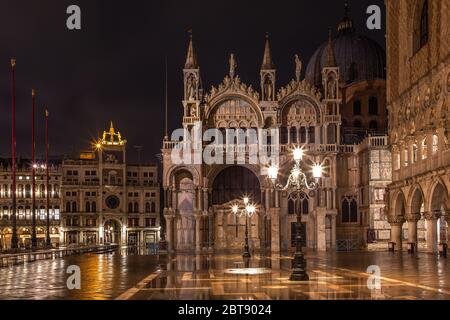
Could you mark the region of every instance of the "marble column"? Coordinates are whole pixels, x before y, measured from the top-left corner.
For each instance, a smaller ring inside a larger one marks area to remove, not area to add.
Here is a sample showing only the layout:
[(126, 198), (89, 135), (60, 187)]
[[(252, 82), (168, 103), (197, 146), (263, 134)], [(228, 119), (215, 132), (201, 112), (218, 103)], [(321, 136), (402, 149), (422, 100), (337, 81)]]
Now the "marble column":
[(388, 217), (388, 219), (389, 224), (390, 222), (391, 228), (391, 242), (392, 242), (396, 243), (395, 250), (401, 251), (403, 249), (402, 246), (402, 228), (404, 221), (405, 223), (405, 218), (402, 216), (392, 216)]
[(200, 227), (201, 219), (201, 215), (197, 214), (195, 216), (195, 235), (196, 247), (196, 251), (198, 254), (201, 250), (201, 231)]
[(173, 252), (174, 247), (173, 242), (173, 216), (169, 215), (168, 215), (164, 218), (166, 218), (166, 235), (167, 235), (166, 239), (168, 247), (168, 249), (167, 247), (169, 253)]
[(450, 245), (450, 210), (446, 210), (445, 213), (445, 220), (447, 223), (447, 245)]
[(336, 216), (334, 213), (331, 217), (331, 248), (335, 249), (336, 247)]
[(427, 251), (431, 253), (436, 253), (438, 252), (438, 248), (437, 246), (438, 242), (437, 235), (437, 221), (440, 217), (441, 214), (440, 211), (434, 211), (432, 212), (428, 212), (424, 213), (424, 216), (427, 221)]
[(420, 213), (415, 213), (417, 214), (412, 214), (407, 217), (408, 225), (408, 242), (413, 243), (415, 243), (416, 247), (416, 251), (418, 249), (417, 232), (417, 223), (420, 219)]
[(212, 212), (208, 215), (209, 230), (208, 238), (208, 250), (213, 250), (213, 236), (214, 220), (214, 216)]
[(273, 208), (270, 210), (271, 214), (270, 220), (271, 244), (271, 252), (274, 253), (279, 253), (280, 251), (280, 208)]

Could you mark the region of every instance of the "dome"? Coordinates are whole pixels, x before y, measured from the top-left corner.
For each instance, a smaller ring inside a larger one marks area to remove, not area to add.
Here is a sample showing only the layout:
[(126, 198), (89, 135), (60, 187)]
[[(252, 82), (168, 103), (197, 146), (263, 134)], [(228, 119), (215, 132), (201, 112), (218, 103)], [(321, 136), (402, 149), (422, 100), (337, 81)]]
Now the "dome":
[[(384, 49), (377, 43), (369, 38), (358, 34), (354, 31), (352, 20), (346, 16), (338, 27), (338, 35), (332, 39), (336, 64), (340, 69), (340, 79), (347, 84), (368, 80), (377, 79), (386, 79), (385, 73), (386, 57)], [(306, 80), (318, 87), (322, 86), (322, 69), (327, 62), (327, 46), (328, 42), (326, 40), (315, 52), (309, 62), (306, 71)]]

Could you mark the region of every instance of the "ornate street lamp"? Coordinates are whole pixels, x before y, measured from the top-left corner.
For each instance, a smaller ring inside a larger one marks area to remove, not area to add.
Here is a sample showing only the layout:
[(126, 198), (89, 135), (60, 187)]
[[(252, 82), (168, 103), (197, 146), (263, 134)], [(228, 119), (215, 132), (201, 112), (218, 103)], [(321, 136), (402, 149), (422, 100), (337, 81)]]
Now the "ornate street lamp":
[(256, 211), (256, 207), (255, 205), (250, 203), (248, 197), (244, 197), (243, 200), (244, 205), (243, 207), (236, 204), (232, 205), (232, 212), (238, 217), (245, 216), (245, 240), (243, 257), (246, 258), (250, 258), (251, 256), (250, 252), (249, 251), (248, 230), (248, 219), (251, 218)]
[(300, 207), (297, 202), (301, 200), (305, 190), (315, 190), (322, 175), (322, 166), (318, 164), (313, 165), (312, 169), (313, 181), (309, 181), (306, 175), (302, 170), (300, 165), (303, 158), (303, 151), (300, 147), (293, 150), (293, 158), (295, 162), (285, 185), (277, 183), (278, 167), (273, 165), (268, 168), (268, 176), (272, 182), (275, 190), (280, 191), (287, 191), (289, 194), (289, 199), (294, 200), (294, 206), (296, 209), (296, 216), (297, 220), (296, 225), (296, 249), (292, 265), (293, 271), (289, 280), (298, 281), (310, 280), (306, 270), (306, 260), (302, 251), (302, 244), (301, 227), (302, 225)]

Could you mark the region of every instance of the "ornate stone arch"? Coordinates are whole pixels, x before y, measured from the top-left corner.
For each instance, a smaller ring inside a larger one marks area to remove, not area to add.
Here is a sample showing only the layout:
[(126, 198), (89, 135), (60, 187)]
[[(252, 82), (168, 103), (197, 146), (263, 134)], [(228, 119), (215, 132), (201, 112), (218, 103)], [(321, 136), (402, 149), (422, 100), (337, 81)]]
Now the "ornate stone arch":
[(291, 107), (293, 103), (297, 101), (304, 100), (310, 104), (314, 109), (316, 113), (316, 123), (318, 124), (322, 123), (323, 115), (322, 110), (320, 106), (320, 102), (315, 99), (310, 97), (310, 96), (303, 93), (296, 93), (291, 95), (290, 95), (280, 101), (280, 106), (278, 110), (278, 114), (277, 115), (280, 123), (282, 123), (285, 110), (286, 107)]
[[(427, 200), (426, 204), (427, 204), (425, 210), (430, 212), (433, 211), (440, 210), (440, 209), (442, 205), (443, 206), (447, 209), (448, 209), (448, 190), (446, 185), (442, 179), (440, 178), (442, 177), (436, 177), (432, 184), (431, 184), (426, 198)], [(438, 204), (437, 201), (440, 201), (434, 197), (442, 198), (441, 199), (441, 206), (440, 205), (438, 208)]]
[(392, 195), (391, 208), (392, 208), (391, 215), (395, 217), (396, 216), (398, 216), (405, 217), (406, 213), (406, 203), (407, 205), (406, 199), (402, 190), (398, 190)]
[[(214, 115), (218, 108), (222, 106), (226, 101), (233, 100), (241, 100), (247, 103), (250, 107), (252, 111), (256, 114), (257, 120), (257, 126), (261, 128), (264, 124), (264, 117), (258, 105), (258, 102), (244, 94), (240, 93), (227, 93), (214, 98), (210, 101), (209, 105), (206, 109), (205, 118), (206, 124), (210, 124), (212, 121), (211, 117)], [(239, 125), (240, 121), (234, 120), (237, 121), (237, 125)]]
[(178, 174), (183, 172), (184, 171), (189, 173), (190, 174), (194, 184), (199, 186), (200, 182), (200, 175), (198, 171), (194, 166), (178, 165), (176, 165), (169, 169), (167, 173), (166, 174), (164, 181), (165, 180), (167, 186), (169, 186), (173, 184), (174, 180)]
[(406, 214), (411, 213), (411, 214), (415, 214), (420, 213), (421, 203), (425, 204), (425, 195), (422, 188), (420, 184), (414, 184), (410, 189), (408, 193), (407, 201)]

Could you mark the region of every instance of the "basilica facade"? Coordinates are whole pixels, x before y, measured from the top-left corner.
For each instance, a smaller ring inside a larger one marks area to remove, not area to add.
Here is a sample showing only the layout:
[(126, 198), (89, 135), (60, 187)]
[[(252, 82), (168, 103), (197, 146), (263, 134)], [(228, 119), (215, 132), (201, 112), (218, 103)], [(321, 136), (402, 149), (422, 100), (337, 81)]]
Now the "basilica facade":
[[(241, 250), (244, 242), (246, 218), (235, 215), (231, 209), (232, 204), (239, 203), (245, 194), (257, 205), (257, 211), (248, 221), (251, 250), (286, 251), (295, 245), (296, 213), (301, 215), (304, 246), (319, 250), (349, 250), (387, 244), (390, 237), (390, 228), (385, 215), (385, 190), (391, 179), (391, 160), (387, 137), (383, 134), (387, 124), (385, 97), (385, 57), (383, 49), (373, 41), (357, 33), (347, 11), (344, 19), (339, 23), (335, 37), (331, 33), (309, 62), (303, 79), (300, 55), (293, 57), (293, 80), (280, 87), (277, 81), (277, 70), (271, 54), (269, 39), (266, 35), (260, 72), (260, 89), (253, 89), (238, 76), (237, 55), (231, 54), (229, 61), (229, 71), (220, 84), (207, 91), (202, 87), (200, 65), (191, 34), (184, 67), (183, 136), (165, 137), (162, 143), (165, 235), (169, 251), (192, 251), (201, 252)], [(317, 190), (303, 192), (301, 199), (294, 202), (287, 192), (276, 190), (267, 175), (269, 163), (249, 161), (253, 149), (264, 155), (277, 156), (281, 184), (285, 182), (293, 163), (292, 150), (296, 145), (304, 149), (302, 168), (310, 177), (312, 164), (320, 163), (324, 169)], [(229, 130), (255, 131), (257, 139), (242, 146), (229, 139), (223, 140), (205, 133), (211, 128), (227, 137)], [(213, 154), (216, 160), (224, 159), (231, 154), (233, 159), (244, 158), (244, 162), (205, 161), (204, 154)], [(200, 127), (200, 136), (208, 136), (207, 142), (194, 138)], [(179, 161), (179, 159), (195, 159), (199, 154), (201, 161)]]
[(413, 245), (422, 250), (436, 253), (441, 245), (447, 243), (449, 239), (450, 206), (448, 192), (450, 188), (450, 151), (449, 147), (450, 91), (450, 45), (449, 41), (450, 5), (448, 1), (432, 0), (421, 0), (409, 1), (386, 1), (388, 26), (387, 47), (389, 60), (388, 67), (388, 84), (389, 132), (392, 155), (393, 181), (389, 188), (389, 221), (392, 228), (392, 242), (396, 244), (396, 249)]

